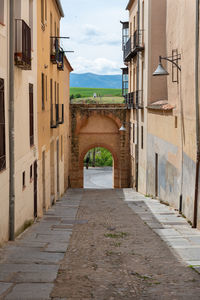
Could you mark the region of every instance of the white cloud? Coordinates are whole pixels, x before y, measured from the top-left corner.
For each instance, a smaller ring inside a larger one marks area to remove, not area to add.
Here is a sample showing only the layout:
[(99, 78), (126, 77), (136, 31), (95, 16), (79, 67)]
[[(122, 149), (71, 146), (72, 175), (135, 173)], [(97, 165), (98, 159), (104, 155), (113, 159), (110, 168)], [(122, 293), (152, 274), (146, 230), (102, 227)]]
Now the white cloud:
[(120, 20), (128, 20), (128, 14), (125, 8), (128, 0), (68, 0), (61, 0), (63, 7), (65, 17), (61, 22), (61, 35), (66, 36), (70, 36), (70, 40), (62, 40), (62, 43), (65, 50), (74, 50), (74, 54), (67, 54), (68, 58), (76, 73), (91, 72), (102, 74), (120, 74), (120, 68), (123, 64), (121, 42), (121, 27)]
[(111, 60), (104, 58), (97, 58), (94, 60), (90, 60), (86, 58), (78, 56), (72, 63), (73, 67), (75, 72), (82, 73), (92, 72), (92, 73), (108, 75), (119, 74), (121, 73), (119, 65), (115, 62)]

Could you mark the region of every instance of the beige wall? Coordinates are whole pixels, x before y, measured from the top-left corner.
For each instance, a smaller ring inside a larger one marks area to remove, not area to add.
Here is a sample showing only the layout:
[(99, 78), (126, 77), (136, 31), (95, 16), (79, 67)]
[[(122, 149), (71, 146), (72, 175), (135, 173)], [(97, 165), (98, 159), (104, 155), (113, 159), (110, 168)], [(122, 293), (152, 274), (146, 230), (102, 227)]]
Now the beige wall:
[[(136, 109), (131, 109), (130, 117), (131, 137), (130, 146), (131, 160), (132, 182), (133, 186), (135, 186), (135, 178), (136, 148), (138, 143), (139, 161), (138, 186), (138, 190), (146, 195), (147, 144), (147, 130), (148, 126), (147, 117), (147, 111), (146, 106), (152, 102), (163, 99), (167, 99), (167, 82), (166, 78), (156, 78), (151, 76), (157, 66), (159, 55), (166, 55), (166, 45), (164, 32), (166, 27), (166, 1), (152, 0), (144, 1), (140, 0), (140, 29), (143, 35), (144, 50), (139, 52), (138, 57), (137, 55), (128, 62), (129, 74), (129, 92), (133, 92), (137, 90), (142, 90), (143, 100), (143, 109), (139, 109), (137, 118)], [(134, 33), (134, 29), (138, 28), (137, 22), (138, 4), (137, 0), (130, 2), (129, 13), (129, 34)], [(137, 77), (137, 59), (139, 60), (139, 73)], [(142, 127), (143, 129), (143, 150), (142, 147)], [(133, 144), (133, 134), (135, 137), (135, 141)], [(137, 134), (137, 125), (138, 127), (138, 137)], [(135, 133), (133, 133), (133, 128), (135, 129)]]
[[(38, 1), (38, 9), (37, 13), (38, 21), (38, 26), (37, 30), (38, 36), (38, 71), (37, 75), (38, 91), (38, 145), (39, 159), (38, 164), (39, 168), (38, 181), (39, 185), (38, 202), (38, 214), (42, 215), (44, 211), (50, 207), (54, 201), (56, 201), (65, 191), (68, 185), (69, 135), (69, 74), (72, 69), (67, 59), (65, 59), (64, 66), (64, 71), (59, 71), (56, 64), (53, 64), (50, 60), (50, 49), (51, 35), (58, 36), (57, 31), (60, 32), (60, 20), (61, 16), (58, 9), (55, 1), (53, 0), (47, 2), (47, 18), (44, 25), (41, 24), (41, 1)], [(60, 125), (56, 128), (51, 128), (50, 123), (51, 110), (50, 99), (50, 79), (53, 79), (53, 87), (52, 91), (53, 103), (55, 103), (55, 81), (59, 86), (59, 104), (64, 104), (64, 124)], [(42, 92), (41, 77), (43, 72), (45, 76), (45, 108), (42, 110)], [(57, 159), (57, 141), (59, 145), (59, 159)], [(43, 162), (42, 152), (45, 151), (45, 162)], [(50, 22), (52, 14), (52, 34), (51, 31), (51, 26)], [(55, 30), (55, 22), (56, 24), (56, 33)], [(47, 79), (47, 87), (46, 84), (46, 77)], [(59, 182), (57, 179), (59, 175)], [(59, 167), (59, 174), (58, 171), (58, 165)]]
[(159, 188), (159, 198), (168, 202), (176, 208), (179, 208), (181, 193), (183, 197), (182, 210), (183, 214), (191, 221), (193, 220), (194, 193), (195, 183), (196, 136), (195, 121), (195, 39), (195, 2), (184, 0), (175, 1), (167, 0), (166, 23), (166, 56), (172, 56), (172, 50), (176, 49), (181, 56), (180, 64), (182, 70), (178, 72), (178, 82), (172, 82), (172, 64), (168, 63), (165, 65), (170, 75), (167, 78), (167, 83), (168, 103), (173, 109), (170, 111), (157, 110), (157, 111), (150, 110), (148, 114), (148, 174), (148, 178), (147, 189), (150, 194), (154, 194), (154, 184), (155, 164), (154, 160), (155, 153), (158, 153), (159, 169), (159, 178), (158, 182)]
[(8, 97), (8, 80), (9, 82), (8, 73), (8, 35), (9, 37), (8, 28), (8, 21), (9, 23), (8, 14), (8, 4), (6, 0), (4, 3), (4, 24), (0, 24), (0, 43), (1, 47), (0, 66), (0, 78), (4, 79), (4, 87), (5, 93), (4, 97), (5, 101), (5, 119), (6, 127), (5, 125), (6, 135), (5, 133), (6, 141), (6, 169), (0, 172), (0, 229), (0, 245), (3, 241), (8, 239), (8, 235), (9, 227), (8, 229), (9, 221), (9, 140), (8, 129), (9, 131), (8, 124), (8, 104), (9, 106)]
[[(32, 51), (31, 55), (32, 59), (31, 64), (31, 70), (23, 70), (16, 66), (14, 68), (14, 95), (15, 103), (14, 105), (15, 117), (14, 121), (15, 125), (15, 231), (18, 232), (25, 222), (33, 219), (33, 207), (34, 203), (33, 180), (30, 179), (30, 167), (37, 158), (37, 100), (36, 102), (37, 96), (37, 30), (36, 32), (37, 24), (37, 0), (33, 1), (33, 28), (31, 28), (33, 36)], [(30, 147), (29, 130), (29, 83), (33, 84), (34, 110), (34, 146)], [(29, 1), (22, 0), (21, 3), (20, 18), (22, 19), (31, 27), (29, 23)], [(22, 185), (22, 175), (25, 171), (25, 189)], [(20, 1), (15, 3), (15, 8), (20, 5)], [(14, 15), (16, 19), (19, 15)]]

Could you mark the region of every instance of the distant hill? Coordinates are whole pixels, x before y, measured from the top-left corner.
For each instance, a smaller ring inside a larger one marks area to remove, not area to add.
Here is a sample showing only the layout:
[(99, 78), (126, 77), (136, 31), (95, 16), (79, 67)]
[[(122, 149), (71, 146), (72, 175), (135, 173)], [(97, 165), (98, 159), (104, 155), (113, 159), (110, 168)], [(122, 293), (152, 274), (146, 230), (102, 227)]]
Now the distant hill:
[(122, 75), (99, 75), (91, 73), (82, 73), (84, 74), (71, 73), (70, 78), (70, 87), (77, 87), (96, 88), (102, 88), (117, 89), (121, 89), (122, 87)]

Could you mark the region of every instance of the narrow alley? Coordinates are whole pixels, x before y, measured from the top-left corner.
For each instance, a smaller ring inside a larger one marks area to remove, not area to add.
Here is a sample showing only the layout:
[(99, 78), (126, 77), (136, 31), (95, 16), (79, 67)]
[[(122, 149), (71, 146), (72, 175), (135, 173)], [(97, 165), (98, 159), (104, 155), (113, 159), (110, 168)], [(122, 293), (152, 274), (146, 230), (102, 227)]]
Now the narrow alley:
[[(0, 299), (55, 299), (97, 300), (162, 299), (200, 299), (200, 275), (188, 266), (189, 261), (196, 261), (196, 271), (199, 271), (200, 259), (200, 234), (198, 230), (193, 231), (184, 219), (180, 217), (173, 210), (157, 201), (143, 196), (130, 189), (70, 189), (43, 217), (29, 228), (14, 242), (9, 242), (0, 251)], [(177, 252), (172, 248), (186, 250), (185, 242), (191, 257)]]

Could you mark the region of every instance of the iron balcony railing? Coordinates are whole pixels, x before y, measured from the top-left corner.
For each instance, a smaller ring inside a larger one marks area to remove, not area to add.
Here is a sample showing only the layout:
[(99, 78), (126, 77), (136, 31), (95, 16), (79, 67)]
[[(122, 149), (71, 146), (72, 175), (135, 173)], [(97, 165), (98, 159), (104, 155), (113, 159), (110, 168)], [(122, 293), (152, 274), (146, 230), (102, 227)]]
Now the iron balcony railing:
[(144, 107), (143, 100), (143, 91), (141, 90), (139, 90), (134, 92), (128, 93), (125, 97), (125, 102), (127, 106), (128, 109), (138, 109), (136, 108), (140, 109)]
[(24, 70), (30, 70), (31, 68), (31, 31), (30, 27), (26, 24), (24, 20), (18, 19), (16, 19), (15, 22), (15, 63), (16, 65)]
[(56, 128), (60, 125), (58, 124), (63, 124), (64, 122), (64, 104), (52, 104), (51, 106), (51, 110), (50, 127), (52, 128)]
[(135, 34), (129, 38), (124, 47), (124, 61), (126, 62), (128, 61), (136, 55), (138, 51), (142, 51), (144, 49), (143, 36), (143, 30), (137, 30), (133, 33)]
[(50, 59), (53, 64), (57, 64), (58, 71), (59, 70), (64, 70), (64, 53), (63, 49), (59, 46), (59, 42), (58, 38), (53, 37), (52, 36), (50, 40), (51, 44), (51, 48)]

